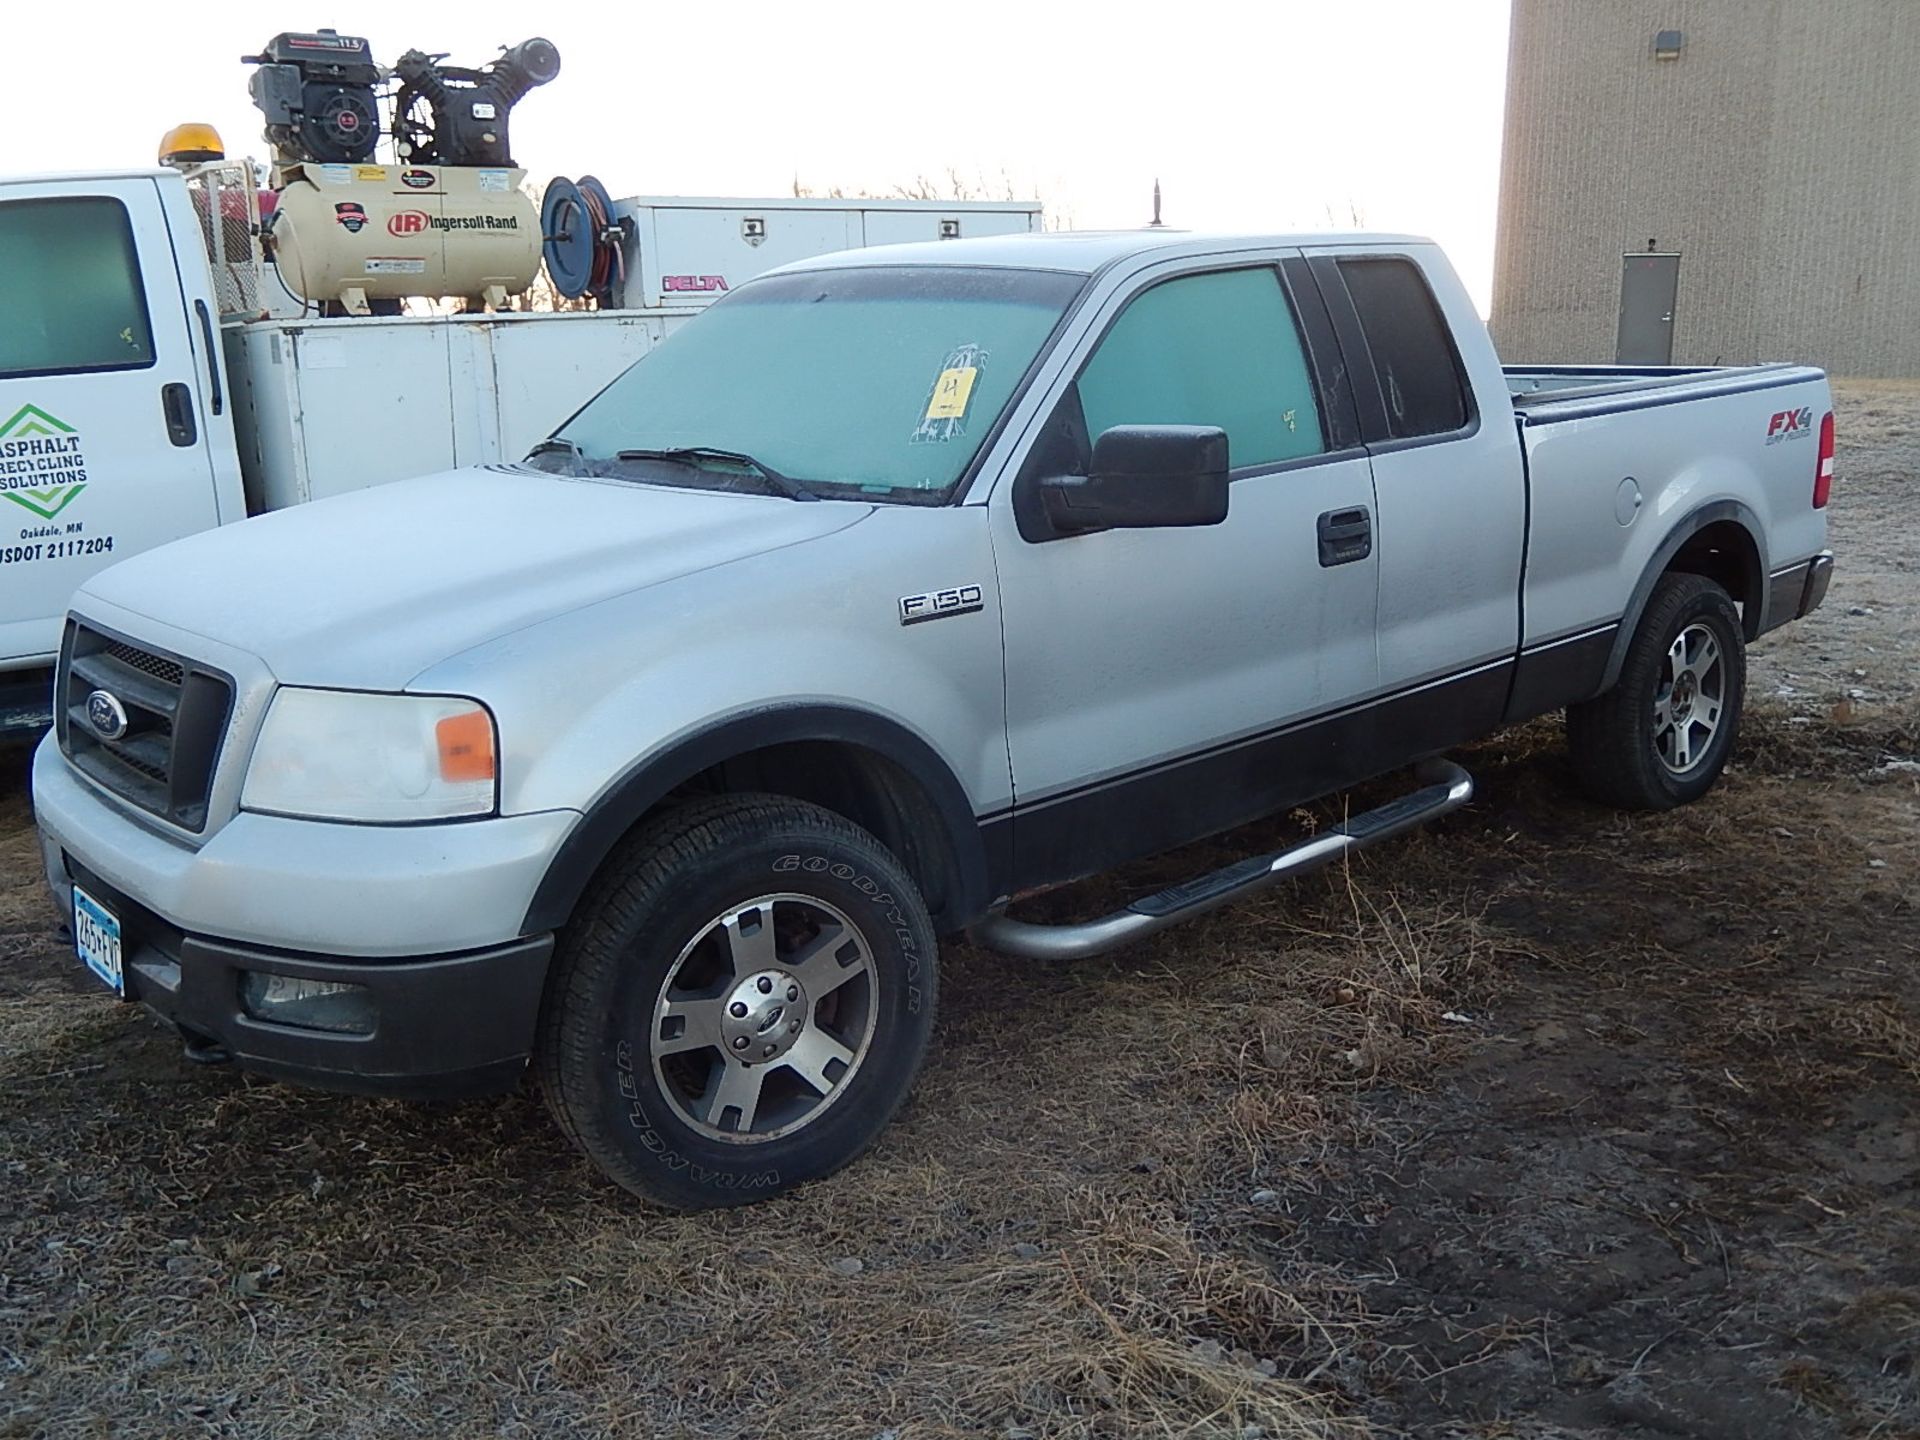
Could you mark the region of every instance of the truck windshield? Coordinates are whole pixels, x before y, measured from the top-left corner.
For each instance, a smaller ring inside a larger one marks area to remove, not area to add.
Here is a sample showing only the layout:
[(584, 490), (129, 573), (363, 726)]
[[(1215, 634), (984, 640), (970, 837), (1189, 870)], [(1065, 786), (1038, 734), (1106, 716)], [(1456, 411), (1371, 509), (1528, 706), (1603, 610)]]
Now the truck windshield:
[(742, 288), (675, 333), (586, 405), (533, 458), (543, 468), (575, 468), (654, 483), (765, 490), (769, 472), (807, 493), (937, 503), (957, 483), (1082, 285), (1084, 276), (1032, 270), (904, 266), (806, 272), (760, 279)]

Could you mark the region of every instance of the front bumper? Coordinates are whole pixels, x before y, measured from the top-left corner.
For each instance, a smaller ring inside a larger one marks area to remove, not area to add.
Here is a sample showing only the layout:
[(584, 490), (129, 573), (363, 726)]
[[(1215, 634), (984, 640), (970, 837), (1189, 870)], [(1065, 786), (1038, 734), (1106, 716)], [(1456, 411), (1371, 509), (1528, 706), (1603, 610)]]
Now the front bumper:
[[(197, 848), (153, 829), (75, 775), (50, 736), (34, 755), (34, 802), (48, 878), (57, 903), (70, 918), (75, 881), (120, 919), (126, 992), (177, 1026), (200, 1058), (229, 1058), (250, 1069), (327, 1088), (422, 1096), (481, 1092), (514, 1084), (531, 1051), (553, 938), (518, 933), (532, 895), (576, 814), (561, 812), (451, 824), (390, 827), (339, 825), (241, 813)], [(338, 1033), (258, 1019), (242, 1005), (242, 982), (248, 972), (364, 986), (373, 1017), (360, 1033)]]
[(199, 844), (165, 833), (76, 774), (49, 733), (33, 756), (33, 802), (56, 900), (65, 909), (71, 905), (55, 858), (64, 852), (120, 894), (127, 895), (184, 931), (249, 945), (366, 958), (402, 958), (483, 949), (516, 940), (540, 880), (579, 816), (573, 810), (435, 824), (384, 826), (322, 822), (240, 812)]
[[(246, 1069), (320, 1088), (423, 1098), (479, 1094), (512, 1088), (529, 1061), (553, 937), (533, 937), (478, 952), (407, 960), (368, 960), (259, 949), (186, 934), (71, 861), (67, 874), (121, 921), (125, 995), (177, 1027), (194, 1059), (231, 1061)], [(366, 989), (372, 1020), (365, 1033), (338, 1033), (263, 1020), (246, 1013), (242, 985), (249, 973), (357, 985)]]

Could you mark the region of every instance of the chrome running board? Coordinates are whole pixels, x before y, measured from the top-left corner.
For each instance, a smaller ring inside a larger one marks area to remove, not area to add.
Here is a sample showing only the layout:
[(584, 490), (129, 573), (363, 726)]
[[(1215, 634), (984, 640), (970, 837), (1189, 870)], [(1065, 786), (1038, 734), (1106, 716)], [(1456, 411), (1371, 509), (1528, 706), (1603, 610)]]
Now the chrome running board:
[(1360, 814), (1300, 844), (1273, 854), (1253, 857), (1152, 894), (1100, 919), (1080, 924), (1044, 925), (1011, 919), (1003, 912), (992, 914), (968, 931), (975, 944), (1019, 958), (1055, 961), (1091, 958), (1248, 896), (1282, 880), (1312, 872), (1344, 856), (1396, 836), (1464, 805), (1473, 796), (1473, 778), (1451, 761), (1435, 759), (1415, 767), (1424, 787)]

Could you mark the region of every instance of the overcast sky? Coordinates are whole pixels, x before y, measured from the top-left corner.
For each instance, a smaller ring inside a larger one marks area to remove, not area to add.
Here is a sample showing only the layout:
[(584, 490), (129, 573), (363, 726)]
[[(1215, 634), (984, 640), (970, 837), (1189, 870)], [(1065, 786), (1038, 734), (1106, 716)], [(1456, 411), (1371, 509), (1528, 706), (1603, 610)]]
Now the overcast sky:
[(1002, 198), (1008, 185), (1078, 229), (1147, 222), (1153, 180), (1161, 179), (1167, 223), (1193, 228), (1259, 230), (1364, 226), (1429, 234), (1447, 246), (1484, 310), (1490, 286), (1509, 0), (1273, 0), (1264, 4), (1049, 5), (1045, 0), (896, 0), (892, 3), (521, 4), (471, 0), (454, 9), (338, 0), (317, 10), (224, 0), (137, 8), (124, 1), (11, 7), (7, 37), (13, 56), (0, 106), (14, 140), (8, 169), (38, 170), (151, 163), (162, 131), (179, 120), (206, 119), (220, 128), (232, 154), (266, 155), (238, 56), (259, 50), (273, 30), (327, 27), (368, 37), (384, 64), (408, 48), (452, 52), (452, 62), (474, 64), (537, 32), (557, 43), (563, 73), (513, 112), (514, 157), (536, 177), (597, 173), (615, 194), (788, 195), (794, 183), (877, 194), (950, 171)]

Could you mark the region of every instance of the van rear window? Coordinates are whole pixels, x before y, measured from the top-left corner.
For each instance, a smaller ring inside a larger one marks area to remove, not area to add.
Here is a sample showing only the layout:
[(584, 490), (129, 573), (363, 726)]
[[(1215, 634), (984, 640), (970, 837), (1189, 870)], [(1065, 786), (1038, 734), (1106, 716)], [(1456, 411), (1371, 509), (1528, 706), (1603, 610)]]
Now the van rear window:
[(0, 379), (141, 368), (154, 364), (153, 340), (128, 213), (120, 201), (102, 195), (0, 201)]

